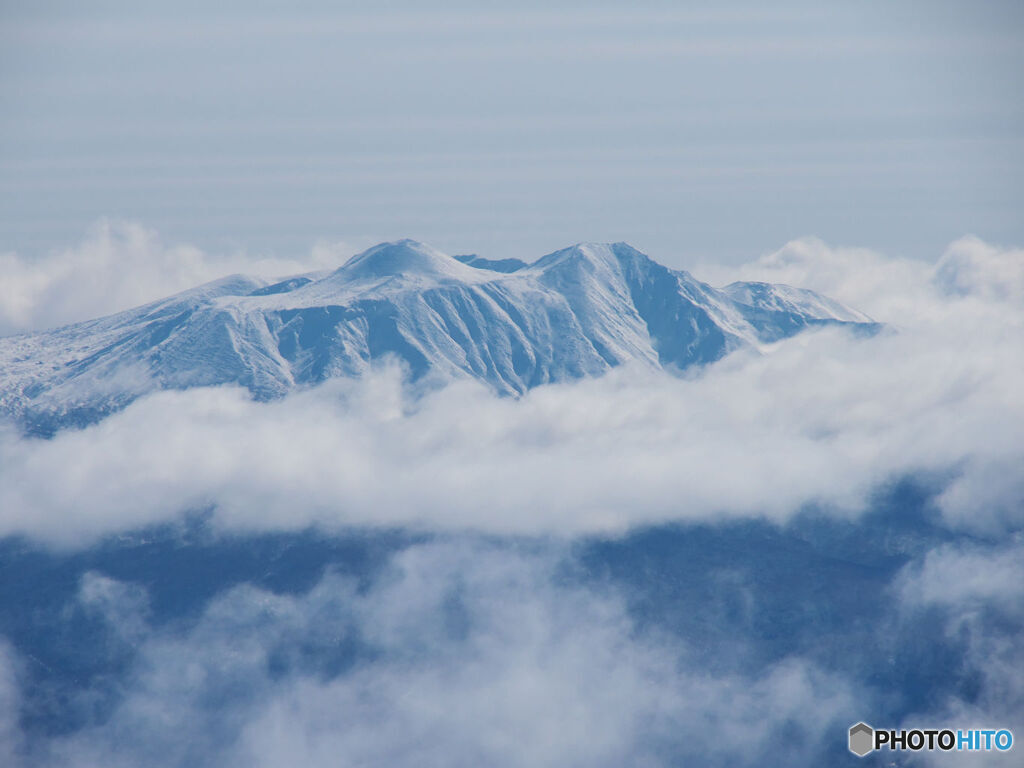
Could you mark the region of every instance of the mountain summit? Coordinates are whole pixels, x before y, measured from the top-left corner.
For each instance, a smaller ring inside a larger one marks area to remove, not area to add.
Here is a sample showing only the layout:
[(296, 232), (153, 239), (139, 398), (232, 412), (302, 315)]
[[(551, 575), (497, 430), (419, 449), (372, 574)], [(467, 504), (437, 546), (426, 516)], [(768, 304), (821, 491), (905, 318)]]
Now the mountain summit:
[(382, 243), (353, 257), (335, 273), (345, 278), (358, 279), (368, 279), (396, 277), (426, 277), (439, 280), (449, 279), (472, 283), (477, 276), (472, 268), (432, 247), (413, 240), (406, 239), (394, 242)]
[(389, 357), (402, 361), (413, 381), (430, 374), (443, 379), (473, 376), (503, 394), (517, 394), (544, 383), (597, 375), (628, 361), (673, 371), (712, 362), (735, 349), (773, 342), (809, 327), (835, 325), (875, 328), (868, 317), (811, 291), (763, 283), (735, 283), (720, 290), (694, 279), (688, 272), (666, 268), (625, 243), (580, 244), (549, 254), (532, 264), (490, 261), (476, 256), (455, 258), (410, 239), (373, 246), (333, 271), (295, 276), (275, 282), (235, 275), (132, 310), (43, 332), (0, 338), (0, 413), (39, 433), (51, 433), (62, 425), (88, 423), (153, 390), (237, 383), (264, 400), (333, 377), (359, 376), (376, 362)]

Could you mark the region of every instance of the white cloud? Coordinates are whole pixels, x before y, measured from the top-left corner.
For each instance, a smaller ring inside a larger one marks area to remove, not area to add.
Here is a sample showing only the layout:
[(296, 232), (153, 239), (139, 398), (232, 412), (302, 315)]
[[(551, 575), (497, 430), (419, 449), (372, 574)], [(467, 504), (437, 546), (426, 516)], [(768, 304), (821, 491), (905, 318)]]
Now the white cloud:
[(965, 299), (956, 308), (961, 312), (973, 302), (979, 312), (986, 305), (1009, 303), (1017, 305), (1016, 320), (1020, 320), (1020, 306), (1024, 301), (1024, 249), (995, 247), (971, 235), (952, 242), (936, 264), (906, 258), (890, 257), (865, 248), (834, 247), (816, 238), (808, 237), (789, 242), (780, 249), (738, 267), (706, 263), (695, 268), (696, 275), (715, 284), (723, 284), (736, 280), (753, 280), (782, 283), (819, 291), (868, 313), (878, 320), (900, 326), (940, 322), (951, 298)]
[(0, 253), (0, 335), (55, 326), (101, 316), (142, 304), (229, 274), (242, 273), (270, 278), (338, 266), (355, 250), (341, 244), (320, 244), (302, 258), (251, 257), (243, 253), (209, 255), (190, 245), (165, 246), (154, 232), (136, 223), (119, 221), (100, 221), (79, 245), (32, 259), (12, 252)]
[(953, 243), (940, 260), (936, 268), (935, 281), (940, 288), (950, 294), (960, 296), (973, 296), (984, 300), (1024, 302), (1024, 249), (1003, 249), (989, 244), (975, 237), (965, 237)]
[(143, 588), (137, 585), (118, 581), (107, 577), (100, 573), (90, 571), (83, 574), (80, 581), (79, 600), (80, 606), (90, 615), (101, 617), (118, 638), (128, 642), (134, 642), (145, 633), (145, 623), (149, 613), (148, 596)]
[(695, 275), (716, 285), (726, 284), (735, 280), (748, 280), (780, 283), (818, 291), (867, 313), (881, 322), (901, 323), (932, 295), (929, 286), (933, 267), (925, 262), (890, 257), (865, 248), (833, 247), (817, 238), (805, 237), (787, 243), (781, 248), (740, 266), (731, 266), (709, 263), (695, 266)]
[(1007, 545), (1001, 546), (984, 545), (964, 546), (947, 545), (928, 552), (921, 562), (908, 567), (901, 575), (897, 587), (902, 602), (912, 607), (942, 606), (946, 608), (976, 611), (994, 606), (1004, 612), (1024, 614), (1024, 541), (1011, 542)]
[[(956, 670), (948, 670), (952, 681), (962, 675), (969, 680), (967, 696), (950, 694), (934, 702), (928, 711), (914, 714), (903, 727), (934, 727), (941, 723), (958, 728), (1011, 728), (1018, 737), (1024, 706), (1024, 646), (1021, 623), (1024, 618), (1024, 542), (1019, 535), (1007, 541), (993, 544), (976, 543), (944, 546), (928, 552), (922, 560), (906, 567), (894, 583), (894, 592), (899, 598), (905, 621), (911, 626), (923, 611), (940, 610), (946, 636), (965, 646)], [(922, 763), (929, 765), (990, 765), (992, 754), (958, 753), (954, 755), (933, 754), (923, 756)]]

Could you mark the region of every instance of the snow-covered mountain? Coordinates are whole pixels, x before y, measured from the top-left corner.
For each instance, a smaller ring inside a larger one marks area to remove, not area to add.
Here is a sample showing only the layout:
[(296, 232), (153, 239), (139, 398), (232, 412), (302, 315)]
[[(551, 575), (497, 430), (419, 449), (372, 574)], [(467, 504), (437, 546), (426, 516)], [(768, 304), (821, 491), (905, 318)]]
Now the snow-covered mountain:
[(529, 265), (512, 259), (495, 262), (475, 256), (451, 257), (419, 242), (405, 240), (373, 246), (333, 271), (295, 276), (276, 282), (236, 275), (115, 315), (43, 332), (0, 338), (0, 412), (43, 434), (61, 425), (90, 422), (151, 390), (232, 383), (245, 386), (258, 398), (272, 398), (327, 378), (357, 376), (381, 359), (397, 357), (415, 381), (429, 374), (442, 380), (468, 376), (484, 381), (501, 394), (517, 394), (540, 384), (599, 374), (628, 361), (670, 370), (714, 362), (734, 349), (776, 341), (810, 326), (844, 323), (873, 329), (870, 318), (811, 291), (761, 283), (735, 283), (719, 291), (681, 271), (668, 269), (626, 244), (580, 244), (552, 253)]

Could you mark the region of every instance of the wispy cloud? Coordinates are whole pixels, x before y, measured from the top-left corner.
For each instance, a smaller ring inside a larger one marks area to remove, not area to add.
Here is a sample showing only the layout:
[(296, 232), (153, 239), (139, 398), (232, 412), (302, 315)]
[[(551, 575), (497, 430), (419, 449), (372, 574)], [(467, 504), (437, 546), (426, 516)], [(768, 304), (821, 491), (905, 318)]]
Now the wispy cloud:
[[(128, 618), (145, 628), (135, 636), (137, 656), (120, 683), (114, 710), (102, 722), (34, 746), (28, 755), (35, 765), (309, 765), (469, 766), (668, 765), (691, 757), (709, 765), (760, 765), (769, 747), (780, 760), (809, 760), (851, 712), (851, 691), (845, 682), (801, 658), (787, 659), (752, 674), (713, 674), (689, 658), (685, 643), (636, 626), (617, 592), (563, 583), (555, 577), (556, 556), (501, 546), (453, 541), (413, 546), (396, 555), (385, 572), (366, 587), (330, 573), (307, 593), (273, 594), (244, 585), (222, 593), (189, 625), (149, 625), (135, 586), (87, 574), (77, 601), (96, 611), (98, 590), (112, 627)], [(784, 727), (793, 739), (777, 738)]]
[[(906, 566), (893, 585), (906, 626), (911, 626), (923, 616), (937, 612), (941, 619), (940, 628), (949, 640), (963, 647), (957, 668), (947, 671), (951, 678), (965, 680), (968, 695), (949, 695), (933, 702), (929, 708), (909, 719), (906, 728), (939, 722), (956, 723), (965, 728), (985, 728), (994, 723), (1017, 730), (1024, 716), (1024, 646), (1021, 642), (1024, 613), (1024, 546), (1018, 535), (995, 545), (977, 542), (943, 546), (929, 552), (919, 561)], [(928, 765), (950, 765), (954, 762), (946, 755), (925, 755), (922, 763)], [(985, 765), (983, 757), (978, 754), (968, 765)]]
[(44, 328), (87, 319), (133, 307), (226, 275), (241, 272), (258, 276), (271, 277), (336, 266), (357, 249), (340, 244), (320, 244), (303, 258), (256, 257), (240, 252), (212, 255), (189, 245), (165, 246), (154, 231), (132, 222), (100, 221), (80, 244), (33, 258), (10, 252), (0, 254), (0, 335)]

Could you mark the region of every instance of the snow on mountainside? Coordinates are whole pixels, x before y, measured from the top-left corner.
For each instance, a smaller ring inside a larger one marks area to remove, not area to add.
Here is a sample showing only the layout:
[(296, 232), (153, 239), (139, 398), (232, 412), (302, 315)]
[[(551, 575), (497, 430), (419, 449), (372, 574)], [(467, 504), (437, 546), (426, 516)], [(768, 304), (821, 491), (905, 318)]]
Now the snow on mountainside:
[(235, 275), (132, 310), (44, 332), (0, 338), (0, 414), (16, 419), (33, 432), (48, 433), (61, 426), (91, 422), (150, 390), (233, 383), (247, 387), (257, 398), (272, 398), (331, 377), (359, 376), (378, 360), (395, 356), (416, 380), (429, 373), (443, 379), (473, 376), (503, 394), (519, 394), (539, 384), (595, 375), (628, 361), (672, 370), (713, 362), (734, 349), (775, 341), (814, 325), (841, 324), (875, 328), (868, 317), (811, 291), (758, 283), (735, 283), (719, 291), (682, 271), (668, 269), (626, 244), (580, 244), (548, 255), (533, 264), (494, 262), (474, 256), (456, 259), (415, 241), (407, 240), (373, 246), (333, 271), (296, 276), (274, 283)]
[(821, 317), (830, 317), (837, 320), (859, 323), (872, 323), (871, 318), (836, 301), (810, 290), (797, 288), (786, 285), (757, 282), (735, 282), (726, 286), (721, 290), (736, 301), (746, 305), (769, 310), (802, 314), (811, 313)]

